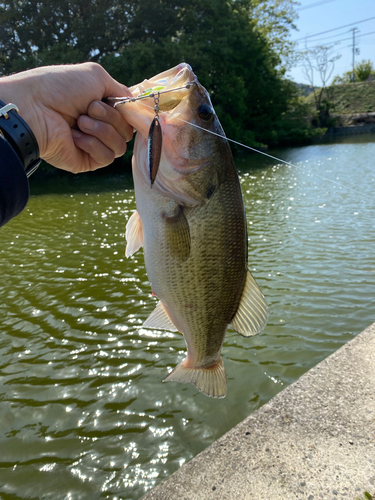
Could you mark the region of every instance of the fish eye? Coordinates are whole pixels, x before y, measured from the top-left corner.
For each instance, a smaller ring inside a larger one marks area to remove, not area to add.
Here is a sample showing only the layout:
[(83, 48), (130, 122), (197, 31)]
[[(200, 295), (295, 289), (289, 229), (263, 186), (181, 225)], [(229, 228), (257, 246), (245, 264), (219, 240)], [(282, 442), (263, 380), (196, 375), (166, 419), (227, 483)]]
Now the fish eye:
[(213, 115), (213, 111), (212, 110), (208, 105), (204, 104), (203, 104), (199, 106), (198, 110), (198, 114), (201, 119), (205, 121), (206, 121), (210, 120)]

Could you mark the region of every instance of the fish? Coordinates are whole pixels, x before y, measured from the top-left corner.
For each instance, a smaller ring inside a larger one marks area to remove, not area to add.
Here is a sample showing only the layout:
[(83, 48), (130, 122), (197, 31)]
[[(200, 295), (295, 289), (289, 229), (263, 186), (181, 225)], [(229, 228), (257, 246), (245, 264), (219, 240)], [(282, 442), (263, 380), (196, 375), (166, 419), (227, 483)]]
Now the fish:
[[(181, 64), (130, 88), (133, 96), (142, 98), (118, 107), (126, 120), (137, 132), (133, 151), (132, 166), (137, 210), (131, 215), (126, 227), (126, 256), (130, 257), (143, 246), (146, 269), (153, 293), (159, 300), (155, 309), (143, 324), (143, 328), (182, 332), (187, 348), (187, 357), (163, 379), (168, 382), (192, 383), (201, 393), (214, 398), (224, 398), (227, 392), (226, 374), (221, 352), (228, 325), (244, 337), (249, 337), (263, 330), (267, 322), (267, 304), (262, 292), (248, 269), (248, 241), (246, 217), (239, 179), (230, 148), (207, 91), (199, 82), (191, 67), (186, 62)], [(155, 114), (153, 97), (158, 91), (158, 137), (153, 140)]]

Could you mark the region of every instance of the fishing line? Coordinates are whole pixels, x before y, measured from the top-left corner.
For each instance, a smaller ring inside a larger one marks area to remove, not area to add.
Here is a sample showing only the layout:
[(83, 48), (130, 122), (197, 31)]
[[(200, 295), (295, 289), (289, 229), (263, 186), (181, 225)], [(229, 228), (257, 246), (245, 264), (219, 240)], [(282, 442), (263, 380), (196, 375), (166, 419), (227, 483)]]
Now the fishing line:
[(344, 188), (373, 200), (374, 198), (364, 193), (362, 193), (350, 187), (320, 175), (312, 171), (307, 170), (302, 167), (293, 164), (282, 159), (276, 157), (257, 149), (236, 141), (232, 139), (226, 137), (192, 123), (177, 117), (179, 120), (205, 131), (217, 136), (225, 139), (238, 145), (265, 156), (305, 172), (320, 178), (323, 180), (330, 182), (336, 185)]
[[(358, 191), (350, 187), (311, 171), (307, 170), (304, 168), (296, 165), (284, 160), (271, 155), (267, 153), (239, 142), (217, 133), (206, 129), (196, 124), (190, 122), (178, 117), (174, 117), (177, 119), (196, 128), (200, 129), (211, 134), (236, 144), (252, 151), (263, 155), (277, 161), (300, 170), (304, 172), (320, 178), (321, 179), (351, 191), (357, 194), (370, 199), (373, 200), (373, 197), (366, 194)], [(153, 110), (154, 108), (142, 102), (139, 103)]]

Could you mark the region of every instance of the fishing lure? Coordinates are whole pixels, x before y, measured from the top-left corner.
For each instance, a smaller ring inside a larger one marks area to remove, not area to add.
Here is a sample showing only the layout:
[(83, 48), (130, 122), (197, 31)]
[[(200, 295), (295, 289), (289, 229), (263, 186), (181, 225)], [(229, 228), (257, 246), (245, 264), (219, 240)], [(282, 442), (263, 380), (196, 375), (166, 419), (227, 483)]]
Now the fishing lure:
[(154, 96), (154, 107), (155, 115), (150, 127), (148, 137), (148, 163), (151, 186), (151, 188), (156, 178), (159, 167), (161, 155), (163, 138), (162, 134), (162, 130), (159, 119), (159, 103), (160, 93)]

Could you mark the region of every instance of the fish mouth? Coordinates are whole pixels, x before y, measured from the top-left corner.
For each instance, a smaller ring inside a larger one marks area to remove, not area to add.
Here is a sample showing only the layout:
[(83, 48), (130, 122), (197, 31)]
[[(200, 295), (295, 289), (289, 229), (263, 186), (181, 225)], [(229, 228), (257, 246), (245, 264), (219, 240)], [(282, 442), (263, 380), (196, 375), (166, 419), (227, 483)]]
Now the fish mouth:
[(148, 137), (150, 126), (155, 116), (155, 97), (157, 97), (160, 112), (167, 112), (177, 107), (181, 102), (185, 98), (189, 96), (193, 88), (199, 86), (198, 80), (188, 63), (182, 63), (174, 67), (155, 76), (129, 88), (135, 101), (128, 97), (119, 102), (120, 98), (107, 98), (113, 100), (109, 103), (115, 102), (116, 108), (124, 117), (129, 124), (144, 137)]
[(149, 101), (152, 97), (154, 100), (154, 109), (155, 115), (149, 129), (148, 138), (148, 168), (151, 185), (152, 187), (156, 179), (159, 168), (162, 150), (163, 137), (161, 125), (159, 118), (159, 112), (167, 112), (172, 110), (179, 105), (194, 84), (197, 80), (190, 66), (186, 63), (182, 63), (174, 68), (168, 70), (156, 76), (149, 80), (145, 80), (135, 88), (130, 88), (135, 99)]
[[(159, 168), (160, 161), (165, 158), (174, 179), (178, 176), (191, 175), (208, 165), (212, 160), (210, 154), (192, 154), (192, 142), (184, 133), (180, 134), (186, 123), (190, 123), (196, 103), (205, 97), (206, 92), (200, 84), (190, 65), (186, 63), (182, 63), (172, 68), (167, 70), (130, 88), (134, 100), (130, 99), (117, 108), (128, 122), (142, 138), (147, 140), (147, 165), (143, 173), (150, 183), (159, 190), (162, 181), (167, 182)], [(188, 139), (186, 146), (180, 147), (179, 142), (184, 142)], [(179, 134), (179, 140), (174, 141), (175, 133)], [(137, 145), (141, 137), (137, 137)]]
[(144, 80), (143, 82), (134, 86), (129, 89), (136, 98), (145, 97), (144, 104), (153, 108), (153, 99), (152, 95), (158, 94), (159, 104), (160, 111), (168, 111), (174, 108), (180, 103), (183, 98), (189, 94), (191, 86), (198, 83), (197, 78), (189, 64), (185, 63), (180, 63), (179, 65), (155, 76), (153, 78)]

